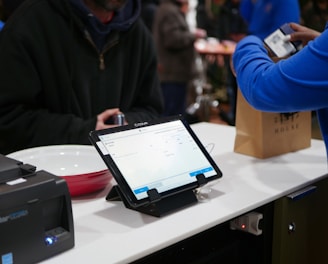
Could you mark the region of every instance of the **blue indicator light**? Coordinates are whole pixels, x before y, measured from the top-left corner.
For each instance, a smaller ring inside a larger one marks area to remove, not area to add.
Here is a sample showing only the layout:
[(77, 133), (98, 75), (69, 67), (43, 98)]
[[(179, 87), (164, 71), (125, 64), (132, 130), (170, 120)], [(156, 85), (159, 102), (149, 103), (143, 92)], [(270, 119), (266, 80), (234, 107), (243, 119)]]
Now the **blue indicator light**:
[(212, 167), (209, 167), (199, 170), (191, 172), (188, 174), (192, 177), (197, 176), (197, 175), (206, 173), (207, 172), (213, 171), (213, 168)]
[(54, 236), (46, 236), (45, 239), (45, 244), (48, 246), (50, 246), (57, 242), (57, 238)]

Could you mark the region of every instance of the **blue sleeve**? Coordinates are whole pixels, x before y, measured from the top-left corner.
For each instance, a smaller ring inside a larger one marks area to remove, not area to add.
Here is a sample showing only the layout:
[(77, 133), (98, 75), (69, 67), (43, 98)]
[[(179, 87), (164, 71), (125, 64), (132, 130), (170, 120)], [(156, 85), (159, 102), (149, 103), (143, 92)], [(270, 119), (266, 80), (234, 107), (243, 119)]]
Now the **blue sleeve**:
[(250, 23), (254, 7), (254, 5), (251, 0), (241, 0), (240, 6), (239, 7), (241, 16), (242, 16), (247, 23)]
[(296, 23), (300, 23), (300, 19), (301, 17), (299, 5), (298, 0), (275, 0), (277, 1), (272, 1), (273, 7), (272, 6), (273, 11), (273, 15), (272, 13), (270, 17), (272, 20), (273, 18), (271, 32), (275, 31), (277, 29), (281, 26), (286, 23), (294, 22)]
[(248, 36), (238, 43), (233, 58), (233, 63), (237, 76), (237, 81), (240, 88), (247, 101), (256, 108), (263, 111), (278, 112), (286, 112), (315, 110), (328, 107), (328, 31), (325, 31), (321, 36), (312, 41), (304, 48), (296, 54), (289, 58), (275, 63), (269, 58), (262, 42), (259, 38), (252, 36)]
[(267, 0), (257, 1), (247, 0), (243, 0), (241, 3), (240, 9), (243, 16), (248, 22), (248, 28), (250, 33), (259, 37), (263, 39), (273, 32), (281, 26), (286, 23), (294, 22), (299, 23), (300, 21), (300, 10), (298, 0)]

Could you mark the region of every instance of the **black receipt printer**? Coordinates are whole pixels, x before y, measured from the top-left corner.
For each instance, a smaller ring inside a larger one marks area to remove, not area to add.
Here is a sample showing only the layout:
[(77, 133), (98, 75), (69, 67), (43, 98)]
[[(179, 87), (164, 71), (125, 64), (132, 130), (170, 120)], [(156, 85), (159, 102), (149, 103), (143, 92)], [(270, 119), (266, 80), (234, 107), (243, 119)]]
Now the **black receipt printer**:
[(35, 263), (43, 260), (74, 247), (74, 231), (71, 200), (66, 181), (59, 177), (42, 170), (36, 172), (36, 167), (4, 156), (0, 154), (0, 264)]

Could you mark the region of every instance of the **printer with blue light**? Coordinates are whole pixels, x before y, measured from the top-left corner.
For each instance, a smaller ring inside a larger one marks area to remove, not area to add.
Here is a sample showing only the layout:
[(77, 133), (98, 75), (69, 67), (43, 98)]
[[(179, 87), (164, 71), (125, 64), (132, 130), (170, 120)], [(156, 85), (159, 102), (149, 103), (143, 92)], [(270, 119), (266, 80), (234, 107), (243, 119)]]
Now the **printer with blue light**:
[(35, 263), (43, 260), (74, 247), (74, 231), (71, 200), (66, 181), (59, 177), (42, 170), (36, 172), (36, 167), (4, 156), (0, 154), (0, 264), (23, 263)]

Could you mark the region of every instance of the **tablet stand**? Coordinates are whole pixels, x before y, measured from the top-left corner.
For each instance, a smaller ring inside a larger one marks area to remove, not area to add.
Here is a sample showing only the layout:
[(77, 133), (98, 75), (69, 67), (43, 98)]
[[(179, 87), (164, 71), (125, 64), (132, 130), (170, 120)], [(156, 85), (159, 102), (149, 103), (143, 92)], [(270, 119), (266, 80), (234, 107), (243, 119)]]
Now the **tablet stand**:
[[(182, 208), (189, 206), (198, 202), (198, 201), (193, 189), (189, 189), (172, 195), (164, 198), (162, 198), (156, 189), (151, 189), (147, 191), (150, 202), (148, 204), (138, 207), (132, 207), (127, 200), (124, 195), (119, 185), (114, 185), (106, 197), (106, 201), (123, 201), (125, 207), (134, 210), (153, 216), (160, 217), (167, 214)], [(196, 176), (198, 183), (199, 187), (207, 183), (207, 180), (203, 174), (201, 174)]]

